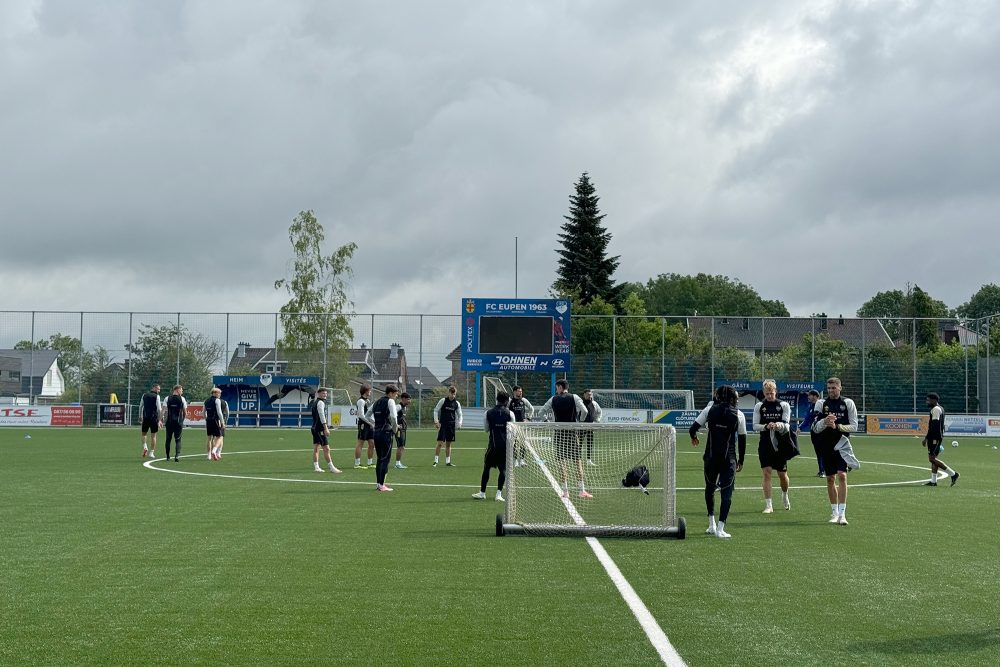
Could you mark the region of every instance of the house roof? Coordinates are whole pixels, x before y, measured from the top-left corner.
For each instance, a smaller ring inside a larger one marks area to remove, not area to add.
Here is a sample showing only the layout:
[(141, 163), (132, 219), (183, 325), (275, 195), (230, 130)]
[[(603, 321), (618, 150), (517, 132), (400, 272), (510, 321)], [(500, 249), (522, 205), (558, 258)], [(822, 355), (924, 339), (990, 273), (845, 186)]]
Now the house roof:
[[(239, 356), (240, 349), (238, 345), (234, 350), (230, 362), (230, 366), (248, 366), (252, 368), (262, 363), (273, 363), (275, 358), (275, 351), (273, 347), (246, 347), (245, 355)], [(279, 360), (280, 363), (285, 360)]]
[(709, 332), (712, 328), (712, 320), (715, 320), (714, 333), (718, 346), (757, 350), (776, 350), (801, 343), (806, 335), (814, 332), (818, 335), (827, 335), (830, 339), (842, 341), (853, 347), (880, 345), (892, 345), (892, 340), (877, 319), (851, 319), (831, 317), (825, 318), (826, 328), (823, 327), (824, 318), (779, 319), (771, 318), (716, 317), (712, 318), (689, 318), (688, 325), (693, 332)]
[(407, 366), (406, 373), (410, 385), (414, 385), (416, 380), (420, 380), (423, 387), (433, 387), (442, 386), (442, 382), (426, 367), (416, 366)]
[(21, 364), (20, 369), (23, 377), (27, 377), (32, 374), (32, 365), (33, 363), (34, 377), (39, 377), (44, 375), (49, 370), (59, 357), (60, 352), (56, 350), (34, 350), (33, 355), (31, 350), (0, 349), (0, 357), (7, 357), (19, 359)]

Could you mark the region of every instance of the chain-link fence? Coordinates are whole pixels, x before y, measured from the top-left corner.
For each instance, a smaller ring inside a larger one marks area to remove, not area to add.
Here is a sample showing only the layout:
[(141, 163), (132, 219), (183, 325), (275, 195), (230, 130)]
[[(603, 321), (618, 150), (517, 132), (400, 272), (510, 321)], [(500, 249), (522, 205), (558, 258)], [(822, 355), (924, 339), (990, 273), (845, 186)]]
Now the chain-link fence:
[[(445, 315), (220, 313), (141, 313), (0, 311), (0, 403), (79, 403), (85, 405), (85, 423), (94, 423), (96, 404), (113, 399), (132, 405), (152, 383), (185, 385), (186, 395), (196, 400), (208, 395), (213, 375), (253, 375), (265, 373), (318, 376), (323, 384), (346, 389), (357, 398), (359, 384), (397, 384), (412, 395), (411, 422), (430, 423), (433, 406), (449, 384), (455, 384), (464, 405), (475, 405), (480, 394), (477, 374), (461, 371), (459, 353), (461, 317)], [(571, 386), (611, 389), (692, 390), (698, 403), (709, 399), (712, 387), (725, 380), (821, 381), (836, 374), (863, 412), (921, 412), (925, 393), (936, 390), (950, 413), (1000, 414), (1000, 364), (995, 357), (1000, 346), (1000, 315), (975, 320), (917, 319), (573, 316)], [(507, 385), (521, 384), (531, 400), (544, 400), (551, 391), (552, 376), (540, 373), (507, 373), (502, 378)]]

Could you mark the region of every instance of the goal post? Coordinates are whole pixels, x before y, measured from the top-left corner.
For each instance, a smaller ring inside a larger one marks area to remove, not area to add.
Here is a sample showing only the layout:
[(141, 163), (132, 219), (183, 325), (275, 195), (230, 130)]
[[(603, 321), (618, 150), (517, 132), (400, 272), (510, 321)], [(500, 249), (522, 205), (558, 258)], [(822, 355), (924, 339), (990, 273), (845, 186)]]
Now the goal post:
[[(661, 424), (625, 424), (542, 422), (508, 423), (506, 502), (504, 515), (497, 517), (497, 535), (656, 537), (685, 538), (685, 520), (676, 511), (676, 432), (673, 426)], [(526, 463), (515, 467), (515, 455)], [(647, 474), (640, 478), (633, 471)]]
[(693, 390), (632, 389), (596, 389), (592, 389), (594, 400), (604, 409), (657, 410), (691, 410), (695, 409)]

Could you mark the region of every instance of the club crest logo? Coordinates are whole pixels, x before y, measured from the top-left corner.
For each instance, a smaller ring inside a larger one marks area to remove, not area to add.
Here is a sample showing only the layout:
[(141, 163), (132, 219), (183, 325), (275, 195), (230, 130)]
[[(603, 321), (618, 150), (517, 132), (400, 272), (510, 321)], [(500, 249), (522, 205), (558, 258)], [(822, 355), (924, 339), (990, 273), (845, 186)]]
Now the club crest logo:
[(260, 375), (260, 381), (263, 386), (269, 386), (272, 382), (272, 373), (265, 373)]
[(472, 314), (475, 310), (475, 300), (471, 299), (466, 300), (465, 308), (466, 312)]
[(566, 313), (568, 310), (568, 302), (564, 301), (558, 301), (555, 307), (556, 311), (561, 315)]

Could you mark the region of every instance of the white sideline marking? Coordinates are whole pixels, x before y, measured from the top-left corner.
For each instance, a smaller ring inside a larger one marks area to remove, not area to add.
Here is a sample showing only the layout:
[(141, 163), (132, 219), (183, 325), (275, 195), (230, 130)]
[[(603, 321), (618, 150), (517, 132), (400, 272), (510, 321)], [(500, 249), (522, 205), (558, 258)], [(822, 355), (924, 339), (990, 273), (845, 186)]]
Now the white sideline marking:
[[(586, 537), (587, 542), (633, 614), (639, 622), (647, 637), (657, 652), (662, 662), (669, 667), (684, 667), (685, 663), (653, 616), (598, 539), (594, 537)], [(562, 489), (546, 464), (539, 464), (544, 475), (574, 521), (579, 527), (587, 524), (568, 497), (562, 497)], [(525, 438), (525, 446), (537, 462), (542, 460), (534, 448), (529, 438)]]

